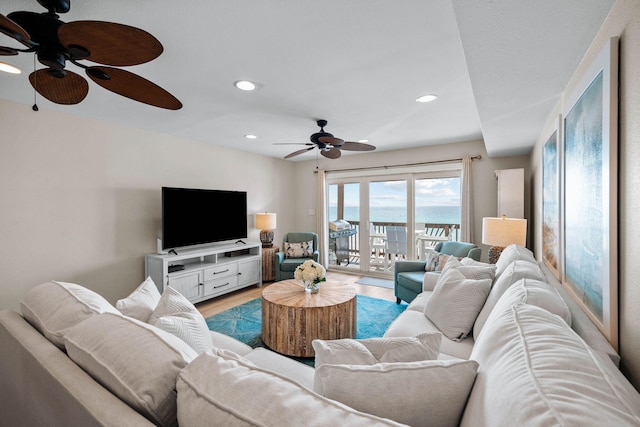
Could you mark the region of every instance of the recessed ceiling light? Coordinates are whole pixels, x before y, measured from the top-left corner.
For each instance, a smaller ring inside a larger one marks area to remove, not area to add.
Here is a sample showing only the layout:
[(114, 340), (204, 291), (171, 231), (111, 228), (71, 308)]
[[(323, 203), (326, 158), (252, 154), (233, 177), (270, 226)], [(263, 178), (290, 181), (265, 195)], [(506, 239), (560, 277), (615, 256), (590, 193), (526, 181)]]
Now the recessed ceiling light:
[(252, 134), (247, 134), (246, 133), (245, 138), (250, 139), (257, 139), (257, 136)]
[(241, 90), (246, 91), (251, 91), (256, 89), (256, 84), (250, 81), (246, 80), (239, 80), (234, 83), (235, 87), (236, 87)]
[(437, 99), (438, 98), (437, 95), (431, 94), (426, 94), (428, 95), (423, 95), (417, 98), (416, 101), (417, 102), (421, 103), (425, 103), (433, 101)]
[(360, 143), (366, 143), (370, 140), (366, 139), (361, 139), (357, 141)]
[(21, 70), (18, 68), (12, 65), (2, 62), (0, 62), (0, 71), (2, 71), (13, 74), (21, 74)]

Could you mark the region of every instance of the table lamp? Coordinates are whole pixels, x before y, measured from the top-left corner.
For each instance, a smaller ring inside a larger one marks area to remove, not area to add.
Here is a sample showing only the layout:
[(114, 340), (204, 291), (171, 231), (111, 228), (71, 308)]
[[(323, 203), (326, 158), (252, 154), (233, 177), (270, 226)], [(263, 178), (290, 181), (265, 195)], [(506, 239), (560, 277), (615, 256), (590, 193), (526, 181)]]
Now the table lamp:
[(256, 228), (261, 230), (260, 235), (260, 239), (263, 248), (269, 248), (273, 246), (274, 233), (273, 231), (276, 227), (276, 213), (266, 213), (257, 213), (255, 218), (256, 224)]
[(524, 247), (526, 243), (527, 219), (521, 219), (507, 218), (504, 214), (501, 218), (487, 217), (483, 218), (483, 224), (482, 243), (491, 246), (489, 250), (489, 261), (492, 265), (496, 263), (503, 249), (510, 244), (516, 244)]

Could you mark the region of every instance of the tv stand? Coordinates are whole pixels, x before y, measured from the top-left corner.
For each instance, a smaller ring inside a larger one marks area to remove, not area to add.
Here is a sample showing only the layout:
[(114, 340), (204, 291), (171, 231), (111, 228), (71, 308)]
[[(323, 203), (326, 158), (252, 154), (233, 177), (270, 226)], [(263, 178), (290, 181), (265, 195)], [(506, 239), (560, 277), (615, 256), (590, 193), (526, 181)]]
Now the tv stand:
[[(193, 303), (199, 302), (231, 292), (252, 285), (262, 286), (261, 243), (245, 242), (241, 245), (236, 242), (195, 249), (182, 250), (177, 254), (150, 254), (145, 256), (145, 274), (152, 279), (161, 293), (169, 286), (177, 290)], [(177, 270), (178, 264), (184, 268)]]

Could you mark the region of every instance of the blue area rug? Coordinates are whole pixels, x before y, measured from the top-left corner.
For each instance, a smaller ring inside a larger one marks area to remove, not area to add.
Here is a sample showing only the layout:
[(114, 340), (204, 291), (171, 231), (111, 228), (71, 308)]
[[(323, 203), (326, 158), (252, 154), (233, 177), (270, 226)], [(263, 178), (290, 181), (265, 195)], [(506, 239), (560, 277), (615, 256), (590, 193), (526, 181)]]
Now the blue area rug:
[[(257, 298), (246, 303), (210, 317), (206, 319), (209, 329), (220, 332), (235, 338), (255, 348), (264, 345), (261, 339), (261, 298)], [(394, 319), (406, 309), (407, 303), (398, 304), (394, 302), (361, 295), (357, 295), (357, 334), (356, 338), (361, 339), (367, 338), (382, 337), (387, 328)]]

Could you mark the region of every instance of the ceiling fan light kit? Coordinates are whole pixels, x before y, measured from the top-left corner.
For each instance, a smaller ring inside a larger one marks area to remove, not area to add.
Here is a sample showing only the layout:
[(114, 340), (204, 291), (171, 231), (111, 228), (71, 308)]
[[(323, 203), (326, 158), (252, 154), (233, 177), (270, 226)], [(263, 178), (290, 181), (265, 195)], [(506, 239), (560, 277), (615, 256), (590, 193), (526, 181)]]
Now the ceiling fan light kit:
[(331, 159), (336, 159), (341, 157), (341, 150), (354, 151), (371, 151), (375, 150), (375, 146), (359, 142), (349, 142), (336, 137), (332, 133), (325, 132), (324, 128), (328, 123), (325, 119), (320, 119), (315, 122), (320, 127), (320, 131), (315, 133), (310, 136), (310, 143), (286, 143), (277, 145), (305, 145), (309, 147), (291, 153), (284, 157), (286, 159), (291, 158), (317, 148), (322, 156)]
[[(138, 65), (154, 60), (163, 52), (162, 44), (151, 34), (138, 28), (112, 22), (84, 20), (65, 23), (59, 19), (58, 13), (67, 13), (70, 9), (70, 0), (38, 0), (39, 4), (48, 10), (43, 13), (20, 11), (9, 13), (6, 17), (0, 14), (0, 32), (24, 45), (27, 49), (16, 49), (0, 46), (0, 55), (15, 55), (22, 52), (35, 53), (38, 61), (47, 68), (36, 70), (28, 76), (30, 83), (40, 95), (52, 102), (65, 105), (78, 104), (88, 95), (88, 81), (65, 67), (71, 63), (83, 69), (89, 78), (107, 90), (139, 102), (165, 109), (176, 110), (182, 107), (181, 102), (166, 90), (138, 75), (115, 67)], [(82, 59), (106, 66), (90, 66), (83, 64)]]

